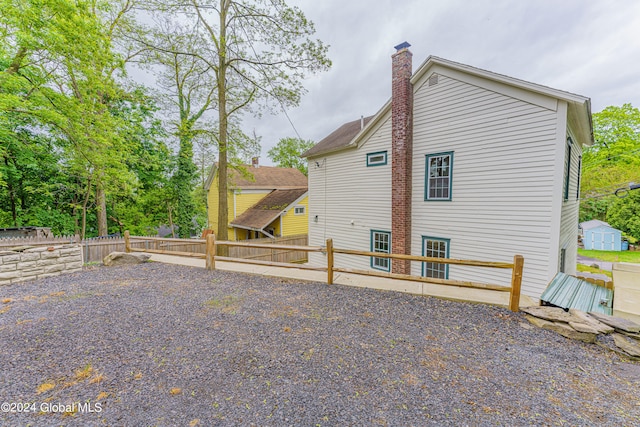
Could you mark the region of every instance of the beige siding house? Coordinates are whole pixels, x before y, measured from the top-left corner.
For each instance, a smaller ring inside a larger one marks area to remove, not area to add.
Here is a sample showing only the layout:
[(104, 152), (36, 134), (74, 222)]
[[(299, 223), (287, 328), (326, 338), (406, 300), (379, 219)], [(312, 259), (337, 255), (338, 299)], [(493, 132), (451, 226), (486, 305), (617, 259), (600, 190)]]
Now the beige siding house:
[[(579, 173), (582, 147), (593, 142), (590, 106), (588, 98), (435, 57), (429, 57), (415, 73), (411, 73), (411, 54), (403, 43), (393, 57), (393, 97), (375, 116), (346, 123), (303, 155), (309, 159), (309, 245), (322, 245), (327, 238), (333, 238), (335, 247), (430, 256), (509, 262), (515, 253), (524, 255), (523, 293), (537, 299), (558, 270), (574, 274), (577, 253)], [(373, 269), (433, 277), (501, 284), (510, 283), (509, 271), (413, 262), (410, 266), (380, 258), (336, 257), (336, 265), (361, 269)], [(310, 262), (321, 264), (326, 262), (321, 254), (310, 254)]]

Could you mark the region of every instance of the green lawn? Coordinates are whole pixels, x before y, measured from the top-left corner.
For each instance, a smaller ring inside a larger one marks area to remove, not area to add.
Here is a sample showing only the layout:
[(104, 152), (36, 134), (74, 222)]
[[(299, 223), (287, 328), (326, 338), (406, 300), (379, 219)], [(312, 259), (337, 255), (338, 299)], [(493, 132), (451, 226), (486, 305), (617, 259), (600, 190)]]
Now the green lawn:
[(580, 264), (577, 264), (577, 271), (580, 272), (586, 272), (590, 273), (603, 274), (611, 278), (612, 278), (612, 272), (607, 270), (603, 270), (589, 266)]
[(621, 262), (640, 263), (640, 251), (610, 251), (592, 250), (578, 249), (578, 253), (583, 256), (598, 259), (603, 261), (612, 262)]

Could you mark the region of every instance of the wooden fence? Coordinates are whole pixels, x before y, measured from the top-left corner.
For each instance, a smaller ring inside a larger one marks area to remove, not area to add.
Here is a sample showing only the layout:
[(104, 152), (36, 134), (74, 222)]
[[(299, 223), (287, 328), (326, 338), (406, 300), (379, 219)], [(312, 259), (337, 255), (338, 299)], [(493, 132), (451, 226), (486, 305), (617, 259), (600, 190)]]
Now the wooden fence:
[[(333, 272), (339, 272), (369, 276), (389, 278), (446, 285), (469, 288), (482, 289), (510, 293), (509, 309), (515, 312), (519, 311), (519, 306), (524, 259), (521, 255), (515, 255), (512, 263), (469, 260), (462, 260), (446, 258), (438, 258), (398, 254), (388, 254), (376, 252), (350, 250), (333, 248), (330, 238), (327, 242), (328, 279), (326, 283), (333, 284)], [(507, 286), (455, 280), (434, 278), (366, 270), (360, 270), (344, 268), (335, 268), (334, 263), (334, 254), (341, 254), (394, 259), (399, 260), (448, 264), (488, 268), (508, 269), (512, 270), (511, 285)]]
[[(389, 278), (429, 283), (510, 293), (509, 309), (515, 312), (519, 311), (519, 306), (524, 259), (521, 255), (515, 255), (512, 263), (429, 257), (353, 250), (334, 248), (332, 239), (327, 239), (325, 247), (313, 246), (294, 246), (278, 244), (255, 243), (251, 241), (216, 241), (214, 235), (209, 235), (205, 241), (205, 255), (184, 253), (183, 255), (205, 258), (207, 269), (214, 270), (216, 261), (222, 261), (311, 270), (327, 271), (327, 284), (333, 284), (334, 278), (334, 273), (339, 272), (367, 276)], [(409, 261), (451, 264), (484, 268), (510, 269), (512, 273), (510, 286), (456, 280), (433, 278), (375, 271), (351, 269), (335, 267), (334, 262), (334, 254), (385, 258)], [(321, 267), (282, 262), (245, 259), (217, 255), (219, 246), (261, 249), (279, 251), (323, 252), (327, 254), (327, 267)], [(137, 251), (157, 253), (166, 253), (165, 251), (137, 249), (127, 245), (127, 251)], [(128, 238), (126, 231), (124, 236)]]
[(85, 239), (81, 240), (78, 235), (71, 236), (49, 237), (31, 237), (9, 238), (0, 239), (0, 250), (7, 250), (18, 247), (29, 246), (52, 246), (68, 244), (80, 244), (82, 247), (84, 263), (95, 262), (101, 262), (105, 256), (114, 251), (124, 251), (125, 244), (123, 237), (106, 237)]
[[(256, 239), (238, 242), (229, 242), (229, 251), (228, 258), (283, 263), (303, 263), (307, 261), (307, 252), (300, 248), (306, 246), (308, 238), (307, 234), (274, 238)], [(132, 236), (126, 230), (123, 242), (129, 239), (130, 243), (130, 251), (194, 257), (204, 259), (206, 254), (206, 239), (185, 239)], [(125, 242), (121, 250), (127, 250)]]
[[(81, 244), (83, 252), (84, 263), (101, 262), (110, 252), (125, 252), (125, 237), (107, 237), (91, 238), (82, 240), (76, 235), (49, 238), (41, 237), (29, 237), (7, 238), (0, 239), (0, 251), (25, 246), (49, 246), (69, 244)], [(132, 248), (158, 251), (175, 255), (182, 253), (199, 254), (203, 259), (206, 252), (205, 239), (180, 239), (162, 238), (147, 236), (131, 236), (131, 241)], [(290, 262), (298, 263), (307, 261), (306, 252), (298, 250), (289, 250), (246, 247), (235, 247), (230, 249), (229, 256), (235, 258), (243, 258), (286, 263)], [(305, 246), (307, 242), (307, 235), (297, 235), (272, 239), (256, 239), (251, 242), (264, 243), (273, 243), (291, 246)]]

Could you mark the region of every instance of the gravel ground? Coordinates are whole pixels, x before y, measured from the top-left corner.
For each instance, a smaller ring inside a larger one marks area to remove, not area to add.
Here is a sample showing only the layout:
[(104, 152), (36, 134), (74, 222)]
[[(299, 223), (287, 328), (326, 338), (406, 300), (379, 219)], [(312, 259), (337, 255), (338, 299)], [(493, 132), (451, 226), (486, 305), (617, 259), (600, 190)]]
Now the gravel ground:
[(99, 267), (79, 273), (0, 287), (0, 402), (28, 403), (29, 413), (0, 413), (1, 425), (145, 426), (248, 425), (270, 426), (381, 425), (399, 426), (448, 425), (596, 425), (625, 426), (640, 425), (640, 365), (625, 360), (601, 346), (570, 341), (552, 332), (530, 328), (524, 317), (501, 308), (448, 301), (405, 294), (239, 274), (155, 263), (126, 267)]

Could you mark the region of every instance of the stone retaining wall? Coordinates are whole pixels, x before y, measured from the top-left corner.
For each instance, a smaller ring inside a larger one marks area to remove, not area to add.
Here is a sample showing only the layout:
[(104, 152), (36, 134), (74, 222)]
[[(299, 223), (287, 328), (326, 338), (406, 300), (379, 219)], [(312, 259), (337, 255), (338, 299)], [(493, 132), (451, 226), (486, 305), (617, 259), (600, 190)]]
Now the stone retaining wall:
[(20, 252), (16, 251), (0, 251), (0, 285), (5, 285), (15, 283), (67, 273), (81, 271), (83, 266), (83, 260), (82, 249), (80, 245), (64, 245), (60, 246), (31, 248)]

